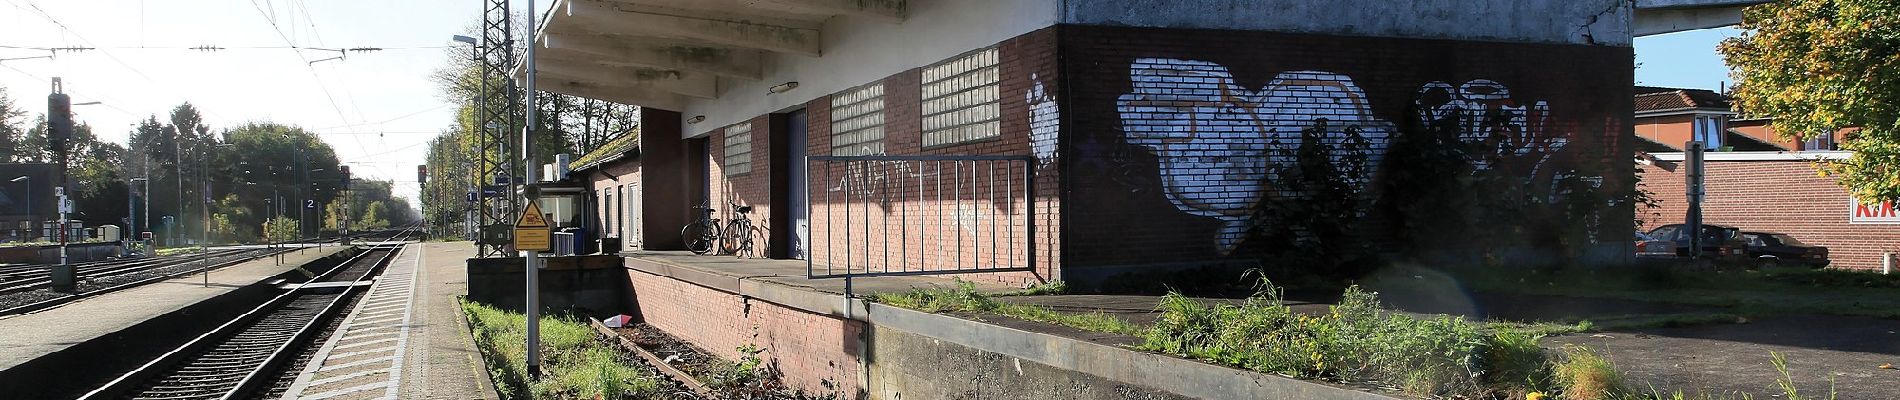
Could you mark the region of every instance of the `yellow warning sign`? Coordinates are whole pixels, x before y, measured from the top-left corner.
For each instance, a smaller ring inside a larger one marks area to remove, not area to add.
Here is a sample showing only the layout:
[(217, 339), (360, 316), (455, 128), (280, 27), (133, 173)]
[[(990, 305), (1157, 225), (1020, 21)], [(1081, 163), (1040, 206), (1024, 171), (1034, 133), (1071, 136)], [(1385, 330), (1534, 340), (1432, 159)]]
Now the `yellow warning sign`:
[(551, 230), (537, 202), (529, 201), (514, 225), (513, 245), (517, 251), (547, 251), (552, 250), (551, 241)]

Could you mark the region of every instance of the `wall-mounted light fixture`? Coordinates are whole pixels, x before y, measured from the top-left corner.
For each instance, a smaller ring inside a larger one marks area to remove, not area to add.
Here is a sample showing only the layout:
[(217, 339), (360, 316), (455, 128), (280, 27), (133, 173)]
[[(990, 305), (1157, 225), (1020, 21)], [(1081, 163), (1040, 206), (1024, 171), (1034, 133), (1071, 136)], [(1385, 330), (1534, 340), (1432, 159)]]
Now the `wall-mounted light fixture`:
[(707, 118), (703, 115), (697, 115), (690, 118), (685, 121), (689, 124), (696, 124), (702, 122)]
[(794, 89), (799, 86), (799, 82), (795, 81), (791, 81), (770, 87), (768, 90), (770, 94), (777, 94), (786, 92)]

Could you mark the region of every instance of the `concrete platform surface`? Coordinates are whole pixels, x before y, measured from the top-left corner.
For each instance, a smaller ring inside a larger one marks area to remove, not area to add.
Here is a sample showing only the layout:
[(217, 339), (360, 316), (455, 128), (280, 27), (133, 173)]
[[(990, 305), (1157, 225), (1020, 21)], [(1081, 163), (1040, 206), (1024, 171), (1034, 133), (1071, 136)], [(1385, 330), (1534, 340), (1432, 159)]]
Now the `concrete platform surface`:
[(416, 243), (404, 248), (308, 364), (284, 397), (290, 399), (492, 399), (496, 397), (463, 318), (457, 298), (467, 293), (465, 260), (473, 254), (473, 245), (467, 242), (451, 243)]
[[(676, 275), (700, 274), (727, 280), (746, 280), (769, 283), (829, 294), (844, 294), (847, 280), (841, 278), (807, 279), (807, 262), (800, 260), (763, 259), (750, 258), (742, 259), (730, 256), (695, 255), (685, 251), (636, 251), (623, 253), (629, 261), (628, 266), (634, 268), (660, 266), (673, 267)], [(938, 276), (893, 276), (852, 278), (853, 296), (862, 297), (877, 293), (905, 292), (914, 288), (949, 287), (954, 285), (953, 275)], [(994, 282), (971, 281), (978, 291), (986, 293), (1001, 293), (1020, 289)], [(687, 280), (703, 284), (711, 283), (691, 279)], [(674, 277), (685, 279), (684, 275)]]
[(94, 296), (37, 312), (0, 318), (0, 371), (77, 344), (109, 334), (157, 315), (168, 313), (274, 276), (316, 259), (342, 251), (347, 248), (334, 246), (322, 249), (310, 248), (284, 254), (281, 264), (275, 258), (264, 258), (214, 270), (210, 274), (208, 287), (202, 275), (194, 274), (124, 290)]

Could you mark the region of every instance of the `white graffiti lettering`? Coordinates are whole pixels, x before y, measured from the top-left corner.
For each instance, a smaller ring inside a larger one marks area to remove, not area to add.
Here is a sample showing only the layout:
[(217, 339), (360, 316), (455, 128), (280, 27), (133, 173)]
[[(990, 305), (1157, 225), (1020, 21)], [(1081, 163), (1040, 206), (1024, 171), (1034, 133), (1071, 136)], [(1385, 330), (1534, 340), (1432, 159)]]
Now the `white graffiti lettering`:
[(1035, 73), (1030, 78), (1035, 84), (1024, 94), (1030, 109), (1030, 137), (1032, 153), (1038, 161), (1039, 165), (1049, 165), (1055, 161), (1057, 149), (1057, 136), (1060, 130), (1060, 110), (1052, 92), (1046, 91), (1043, 83)]
[[(1348, 138), (1348, 130), (1354, 130), (1372, 144), (1364, 167), (1376, 166), (1394, 126), (1373, 116), (1365, 95), (1346, 75), (1320, 71), (1298, 71), (1282, 73), (1257, 92), (1239, 87), (1226, 67), (1207, 61), (1148, 58), (1136, 60), (1129, 71), (1133, 90), (1118, 98), (1118, 110), (1128, 143), (1150, 149), (1157, 156), (1164, 192), (1176, 208), (1188, 214), (1218, 219), (1223, 224), (1215, 236), (1217, 249), (1224, 255), (1236, 250), (1254, 224), (1252, 213), (1262, 200), (1272, 195), (1272, 171), (1293, 161), (1287, 154), (1301, 146), (1301, 131), (1325, 126), (1322, 142), (1337, 150)], [(1343, 154), (1335, 151), (1333, 158), (1338, 162)]]

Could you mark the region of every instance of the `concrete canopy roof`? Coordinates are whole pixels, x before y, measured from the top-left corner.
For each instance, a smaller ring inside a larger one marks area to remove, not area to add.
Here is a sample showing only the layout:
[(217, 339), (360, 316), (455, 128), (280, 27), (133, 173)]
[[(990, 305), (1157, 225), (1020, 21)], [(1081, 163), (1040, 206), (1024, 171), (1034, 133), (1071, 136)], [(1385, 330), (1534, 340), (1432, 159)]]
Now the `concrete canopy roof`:
[[(536, 89), (607, 101), (680, 111), (689, 98), (712, 99), (719, 96), (722, 81), (738, 80), (757, 81), (763, 76), (765, 53), (810, 57), (820, 57), (824, 21), (837, 16), (868, 17), (901, 22), (905, 16), (907, 0), (558, 0), (536, 29)], [(517, 71), (518, 80), (526, 71)]]
[(1638, 37), (1735, 25), (1741, 22), (1743, 8), (1753, 5), (1773, 2), (1773, 0), (1635, 0), (1636, 8), (1631, 25), (1632, 34)]

